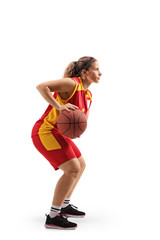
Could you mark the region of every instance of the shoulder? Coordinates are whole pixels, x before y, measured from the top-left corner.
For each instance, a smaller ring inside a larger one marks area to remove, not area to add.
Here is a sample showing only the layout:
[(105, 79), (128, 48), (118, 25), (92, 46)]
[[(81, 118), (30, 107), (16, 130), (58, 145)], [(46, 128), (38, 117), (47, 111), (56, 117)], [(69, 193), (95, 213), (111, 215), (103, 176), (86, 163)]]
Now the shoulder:
[(76, 82), (71, 78), (61, 78), (63, 79), (53, 80), (39, 84), (37, 87), (38, 88), (42, 88), (47, 87), (49, 88), (51, 92), (64, 92), (73, 91), (73, 90), (76, 86)]
[(54, 81), (54, 85), (60, 88), (60, 91), (72, 91), (72, 88), (73, 90), (76, 86), (76, 82), (71, 78), (67, 78), (69, 77), (65, 78), (64, 78), (57, 80)]
[(77, 77), (73, 77), (71, 78), (73, 82), (74, 81), (79, 87), (79, 85), (81, 82), (79, 78)]
[(63, 84), (73, 86), (77, 85), (76, 84), (75, 80), (72, 78), (66, 77), (68, 78), (64, 78), (58, 81), (62, 82), (60, 83)]

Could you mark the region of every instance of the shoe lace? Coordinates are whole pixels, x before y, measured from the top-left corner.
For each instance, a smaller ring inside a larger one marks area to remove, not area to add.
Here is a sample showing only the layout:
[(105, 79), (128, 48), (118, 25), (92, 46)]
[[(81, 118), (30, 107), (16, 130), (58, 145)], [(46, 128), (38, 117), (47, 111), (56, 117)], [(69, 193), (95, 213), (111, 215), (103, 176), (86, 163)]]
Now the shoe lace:
[[(66, 216), (61, 213), (59, 213), (60, 219), (60, 221), (64, 221), (65, 220), (66, 221), (67, 219), (67, 223), (68, 222), (67, 218), (68, 220), (68, 216)], [(49, 215), (45, 214), (46, 217)]]
[(72, 204), (70, 204), (70, 206), (76, 209), (78, 209), (78, 207), (77, 207)]
[(68, 217), (63, 215), (60, 213), (59, 214), (60, 218), (58, 219), (64, 223), (68, 223), (69, 221), (68, 222)]

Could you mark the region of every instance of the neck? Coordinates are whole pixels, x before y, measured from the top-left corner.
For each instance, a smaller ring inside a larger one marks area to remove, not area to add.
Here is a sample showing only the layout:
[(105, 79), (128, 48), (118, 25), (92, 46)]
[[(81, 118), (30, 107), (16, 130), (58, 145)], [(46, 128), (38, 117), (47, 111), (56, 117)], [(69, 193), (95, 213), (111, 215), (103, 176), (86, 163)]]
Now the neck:
[(86, 80), (82, 79), (82, 76), (81, 78), (83, 85), (85, 91), (87, 91), (87, 90), (91, 84), (92, 83)]

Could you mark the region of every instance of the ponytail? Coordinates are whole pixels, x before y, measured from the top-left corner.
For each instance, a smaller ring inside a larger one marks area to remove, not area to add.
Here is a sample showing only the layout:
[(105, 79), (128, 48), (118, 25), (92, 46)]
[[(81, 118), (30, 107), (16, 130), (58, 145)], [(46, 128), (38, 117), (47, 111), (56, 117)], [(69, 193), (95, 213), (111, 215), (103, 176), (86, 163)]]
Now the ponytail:
[(71, 77), (76, 76), (76, 62), (74, 61), (70, 63), (67, 67), (64, 72), (64, 76), (62, 77)]

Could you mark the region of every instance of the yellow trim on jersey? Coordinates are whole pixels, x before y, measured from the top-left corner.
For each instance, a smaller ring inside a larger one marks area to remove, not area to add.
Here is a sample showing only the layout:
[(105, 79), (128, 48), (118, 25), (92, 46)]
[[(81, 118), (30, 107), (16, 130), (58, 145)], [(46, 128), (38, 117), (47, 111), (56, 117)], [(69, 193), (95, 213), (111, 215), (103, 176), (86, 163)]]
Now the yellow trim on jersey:
[(62, 105), (66, 104), (72, 97), (75, 93), (77, 90), (78, 85), (77, 81), (73, 79), (75, 81), (76, 85), (74, 90), (69, 98), (64, 100), (64, 98), (63, 100), (58, 93), (56, 100)]
[(75, 81), (76, 85), (74, 90), (69, 98), (64, 100), (64, 98), (63, 100), (58, 93), (56, 100), (62, 105), (66, 104), (73, 96), (77, 90), (78, 91), (84, 90), (84, 89), (81, 78), (79, 77), (78, 77), (80, 81), (79, 86), (78, 85), (77, 81), (73, 78), (71, 78)]
[(77, 90), (79, 91), (84, 90), (84, 89), (81, 77), (78, 77), (80, 81), (79, 85)]
[(86, 97), (87, 95), (88, 99), (89, 97), (92, 102), (92, 97), (89, 91), (87, 90)]

